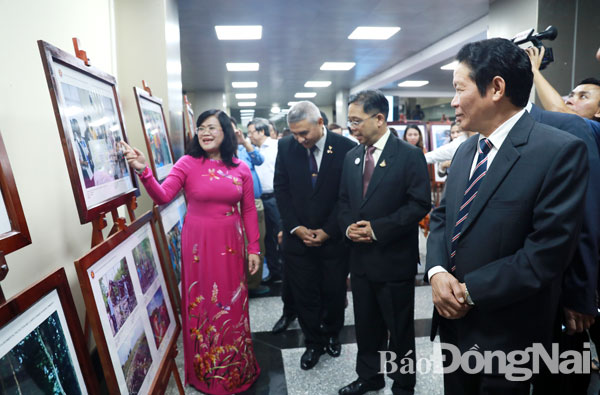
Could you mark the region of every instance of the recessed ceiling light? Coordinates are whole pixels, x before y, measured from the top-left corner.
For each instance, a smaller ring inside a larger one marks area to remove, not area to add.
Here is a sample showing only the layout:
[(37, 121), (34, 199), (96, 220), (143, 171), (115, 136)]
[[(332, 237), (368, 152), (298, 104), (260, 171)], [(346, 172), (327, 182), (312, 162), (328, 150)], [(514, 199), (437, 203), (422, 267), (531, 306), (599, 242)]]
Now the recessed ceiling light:
[(326, 87), (330, 86), (332, 82), (330, 81), (307, 81), (304, 85), (304, 87), (311, 88)]
[(318, 94), (315, 92), (299, 92), (295, 94), (295, 98), (313, 98)]
[(243, 107), (252, 107), (256, 106), (256, 102), (251, 102), (247, 101), (249, 102), (237, 102), (238, 106)]
[(346, 71), (351, 69), (355, 66), (355, 62), (324, 62), (322, 66), (321, 65), (320, 70), (327, 70)]
[(235, 88), (257, 88), (258, 84), (257, 82), (232, 82), (232, 87)]
[(259, 69), (259, 63), (226, 63), (227, 70), (230, 71), (258, 71)]
[(429, 84), (429, 81), (419, 80), (406, 80), (408, 81), (404, 81), (398, 84), (399, 87), (421, 87), (425, 85)]
[(400, 27), (376, 27), (358, 26), (348, 37), (348, 39), (353, 39), (376, 40), (386, 40), (388, 39), (399, 31), (400, 31)]
[(281, 112), (281, 110), (279, 106), (275, 105), (273, 105), (271, 109), (271, 113), (272, 113), (276, 114)]
[(262, 25), (248, 25), (244, 26), (240, 25), (241, 26), (215, 26), (216, 33), (219, 40), (257, 40), (261, 39), (262, 35)]
[(237, 93), (239, 94), (235, 94), (235, 98), (238, 99), (255, 99), (257, 98), (257, 94), (255, 93)]
[(458, 61), (456, 60), (452, 62), (447, 64), (440, 67), (440, 69), (445, 70), (455, 70), (458, 65)]
[(243, 109), (239, 111), (242, 113), (253, 113), (256, 111), (253, 109)]
[(291, 107), (299, 103), (298, 101), (291, 101), (286, 104), (290, 107)]

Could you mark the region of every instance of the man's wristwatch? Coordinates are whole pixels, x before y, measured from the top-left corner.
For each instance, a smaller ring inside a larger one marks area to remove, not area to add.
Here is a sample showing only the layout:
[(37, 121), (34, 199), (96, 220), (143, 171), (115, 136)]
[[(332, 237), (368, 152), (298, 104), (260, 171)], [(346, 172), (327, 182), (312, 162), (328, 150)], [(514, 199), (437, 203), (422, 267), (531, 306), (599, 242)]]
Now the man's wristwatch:
[(140, 177), (143, 174), (146, 168), (145, 166), (142, 170), (134, 169), (134, 170)]
[(465, 295), (466, 303), (471, 306), (475, 305), (466, 286), (465, 284)]

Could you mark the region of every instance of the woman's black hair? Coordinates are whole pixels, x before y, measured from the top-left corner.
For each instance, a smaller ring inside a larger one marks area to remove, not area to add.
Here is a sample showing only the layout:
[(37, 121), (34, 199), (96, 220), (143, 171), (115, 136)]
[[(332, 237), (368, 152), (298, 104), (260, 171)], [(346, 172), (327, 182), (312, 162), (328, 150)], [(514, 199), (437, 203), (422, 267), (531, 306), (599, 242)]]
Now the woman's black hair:
[[(203, 112), (199, 116), (196, 123), (196, 127), (198, 127), (208, 118), (212, 116), (217, 117), (224, 135), (223, 140), (219, 148), (222, 160), (227, 167), (236, 167), (239, 165), (233, 162), (233, 158), (237, 151), (237, 140), (231, 124), (231, 120), (227, 114), (220, 110), (212, 109)], [(202, 148), (199, 143), (197, 132), (185, 153), (196, 158), (208, 158), (208, 154)]]

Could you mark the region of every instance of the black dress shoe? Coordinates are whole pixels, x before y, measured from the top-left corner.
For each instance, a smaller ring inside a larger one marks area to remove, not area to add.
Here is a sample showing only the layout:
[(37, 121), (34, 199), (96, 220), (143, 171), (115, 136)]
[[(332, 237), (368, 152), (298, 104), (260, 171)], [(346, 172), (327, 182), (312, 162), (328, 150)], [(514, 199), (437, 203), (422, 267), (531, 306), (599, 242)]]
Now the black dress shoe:
[(272, 334), (277, 334), (282, 332), (286, 330), (291, 323), (296, 319), (296, 315), (286, 315), (284, 313), (276, 323), (272, 329)]
[(327, 345), (325, 347), (326, 352), (331, 356), (334, 357), (339, 357), (341, 354), (341, 344), (338, 339), (339, 338), (331, 336), (333, 337), (329, 337)]
[(315, 348), (307, 348), (301, 358), (301, 369), (305, 370), (309, 370), (313, 368), (318, 362), (320, 357), (324, 352), (322, 348), (317, 349)]
[(357, 379), (357, 380), (342, 388), (338, 391), (339, 395), (361, 395), (366, 393), (366, 392), (379, 390), (385, 387), (385, 383), (381, 383), (380, 385), (376, 385), (366, 381), (360, 378)]

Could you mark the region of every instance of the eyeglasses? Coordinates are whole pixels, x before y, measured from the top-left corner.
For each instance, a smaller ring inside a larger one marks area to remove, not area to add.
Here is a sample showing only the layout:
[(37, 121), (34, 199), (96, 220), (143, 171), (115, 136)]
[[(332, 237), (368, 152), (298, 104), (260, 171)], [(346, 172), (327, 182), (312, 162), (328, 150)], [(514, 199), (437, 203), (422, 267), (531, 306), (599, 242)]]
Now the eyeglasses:
[(347, 121), (347, 123), (346, 123), (349, 128), (356, 128), (362, 124), (364, 122), (369, 119), (376, 117), (379, 113), (376, 113), (367, 118), (363, 120), (357, 121)]
[(221, 129), (217, 127), (211, 126), (207, 127), (209, 128), (202, 127), (198, 127), (196, 131), (200, 134), (204, 133), (206, 131), (210, 132), (212, 134), (217, 134)]

